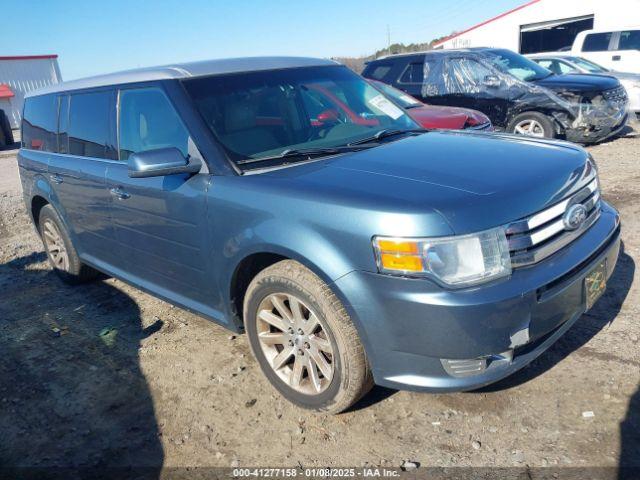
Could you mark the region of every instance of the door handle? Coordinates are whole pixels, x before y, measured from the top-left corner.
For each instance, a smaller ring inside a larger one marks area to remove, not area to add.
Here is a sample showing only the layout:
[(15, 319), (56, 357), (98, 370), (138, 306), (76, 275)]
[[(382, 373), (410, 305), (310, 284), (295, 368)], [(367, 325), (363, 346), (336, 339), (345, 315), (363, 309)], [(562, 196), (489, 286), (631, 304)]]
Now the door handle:
[(619, 55), (614, 55), (613, 57), (612, 55), (612, 60), (615, 61), (619, 61), (621, 60), (621, 56)]
[(51, 181), (56, 184), (60, 184), (63, 183), (63, 178), (61, 175), (57, 174), (51, 174), (50, 177)]
[(115, 187), (110, 189), (110, 193), (117, 198), (121, 200), (128, 199), (131, 195), (128, 193), (124, 191), (119, 187)]

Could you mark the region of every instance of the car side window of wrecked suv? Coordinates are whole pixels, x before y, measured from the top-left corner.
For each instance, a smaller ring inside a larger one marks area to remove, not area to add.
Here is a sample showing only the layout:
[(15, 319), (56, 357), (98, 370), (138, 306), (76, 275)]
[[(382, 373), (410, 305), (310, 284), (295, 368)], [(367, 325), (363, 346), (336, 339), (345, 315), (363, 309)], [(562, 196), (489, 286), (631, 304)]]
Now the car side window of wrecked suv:
[(186, 157), (193, 152), (194, 147), (188, 131), (165, 93), (159, 87), (146, 87), (121, 90), (119, 96), (119, 142), (120, 160), (126, 161), (131, 154), (152, 150), (171, 147), (175, 147)]

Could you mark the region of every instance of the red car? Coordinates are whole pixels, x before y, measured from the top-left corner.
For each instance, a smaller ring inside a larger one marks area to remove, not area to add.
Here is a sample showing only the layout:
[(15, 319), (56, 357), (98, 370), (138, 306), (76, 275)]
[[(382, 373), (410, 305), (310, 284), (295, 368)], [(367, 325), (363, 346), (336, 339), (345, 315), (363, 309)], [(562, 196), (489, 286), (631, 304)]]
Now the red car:
[(475, 110), (455, 107), (434, 106), (428, 105), (401, 91), (391, 86), (376, 80), (367, 80), (374, 86), (397, 104), (405, 109), (410, 116), (424, 128), (435, 129), (472, 129), (477, 130), (492, 131), (493, 127), (489, 118), (481, 112)]

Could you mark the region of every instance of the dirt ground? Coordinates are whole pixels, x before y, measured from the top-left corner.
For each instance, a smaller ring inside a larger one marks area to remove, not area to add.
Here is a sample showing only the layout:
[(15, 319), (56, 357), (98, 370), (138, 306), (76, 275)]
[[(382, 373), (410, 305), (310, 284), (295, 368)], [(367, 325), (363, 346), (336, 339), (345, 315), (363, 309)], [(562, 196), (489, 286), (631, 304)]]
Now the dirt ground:
[(604, 197), (622, 212), (624, 249), (605, 296), (549, 351), (523, 371), (483, 391), (454, 394), (417, 394), (376, 388), (350, 412), (331, 417), (313, 415), (282, 400), (263, 377), (250, 354), (247, 339), (111, 278), (74, 288), (63, 285), (51, 272), (23, 205), (15, 155), (0, 151), (0, 466), (76, 466), (145, 465), (154, 467), (201, 466), (400, 466), (406, 459), (424, 466), (640, 466), (640, 286), (637, 264), (640, 260), (640, 135), (630, 131), (626, 136), (589, 148), (599, 167)]

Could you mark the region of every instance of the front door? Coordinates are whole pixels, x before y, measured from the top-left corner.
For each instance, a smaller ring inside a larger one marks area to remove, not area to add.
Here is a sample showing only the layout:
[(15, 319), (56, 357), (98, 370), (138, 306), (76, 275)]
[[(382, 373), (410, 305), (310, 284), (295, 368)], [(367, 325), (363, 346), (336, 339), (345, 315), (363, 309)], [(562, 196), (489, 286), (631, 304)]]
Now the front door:
[(211, 177), (205, 172), (194, 175), (179, 174), (145, 178), (131, 178), (128, 174), (127, 159), (134, 153), (169, 147), (178, 148), (185, 156), (198, 154), (186, 128), (163, 90), (158, 87), (122, 89), (119, 95), (119, 134), (120, 162), (109, 164), (106, 175), (106, 188), (111, 198), (111, 216), (122, 260), (121, 273), (134, 283), (179, 304), (207, 311), (206, 304), (212, 301), (205, 293), (207, 283), (208, 247), (206, 221), (206, 193)]

